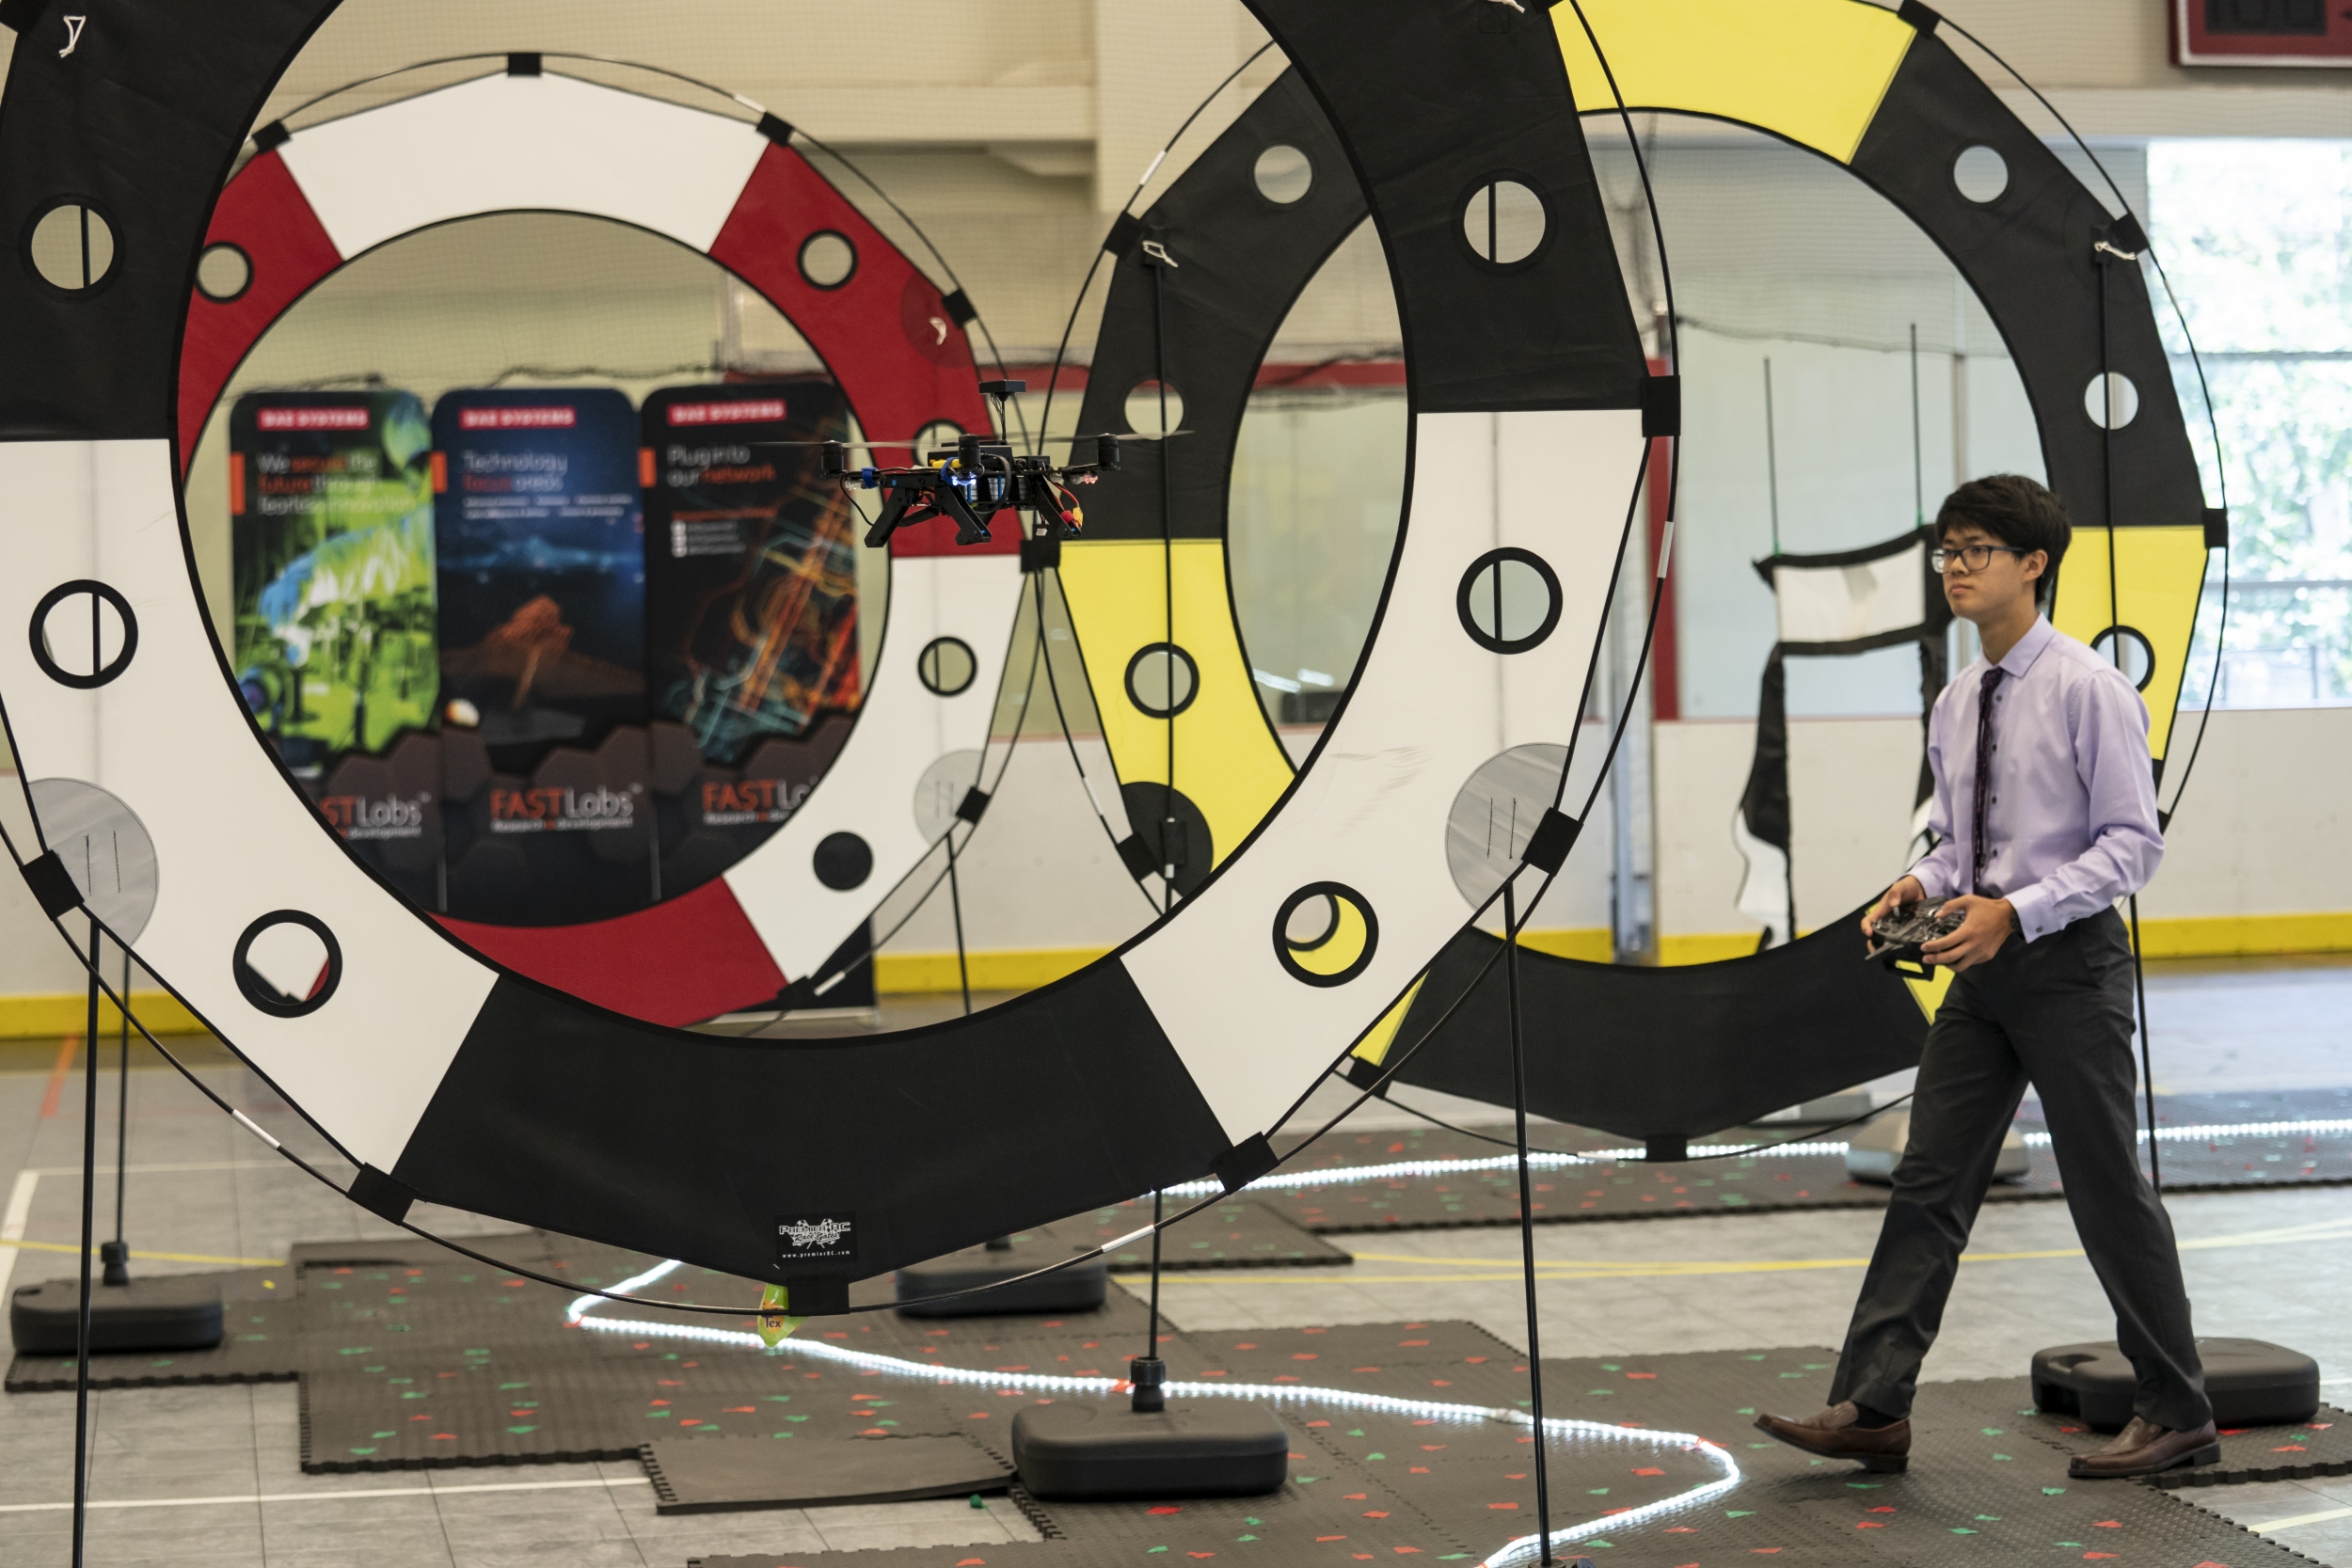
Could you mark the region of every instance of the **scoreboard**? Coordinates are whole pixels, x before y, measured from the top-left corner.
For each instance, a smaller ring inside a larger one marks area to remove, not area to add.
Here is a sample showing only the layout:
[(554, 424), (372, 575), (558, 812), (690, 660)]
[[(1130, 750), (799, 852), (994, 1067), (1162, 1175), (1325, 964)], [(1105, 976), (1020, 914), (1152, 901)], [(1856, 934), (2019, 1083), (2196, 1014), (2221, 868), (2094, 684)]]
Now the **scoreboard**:
[(2181, 66), (2352, 67), (2352, 0), (2169, 0), (2172, 61)]

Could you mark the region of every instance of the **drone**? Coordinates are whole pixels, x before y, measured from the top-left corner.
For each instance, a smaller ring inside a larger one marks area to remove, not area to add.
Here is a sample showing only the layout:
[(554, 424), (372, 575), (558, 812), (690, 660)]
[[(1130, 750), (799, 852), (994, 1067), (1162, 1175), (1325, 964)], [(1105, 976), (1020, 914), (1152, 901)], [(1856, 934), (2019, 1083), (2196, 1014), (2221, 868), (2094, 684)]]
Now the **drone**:
[[(1119, 437), (1109, 434), (1073, 438), (1093, 440), (1096, 460), (1089, 464), (1055, 464), (1044, 456), (1016, 454), (1010, 446), (979, 434), (960, 435), (955, 446), (924, 453), (924, 464), (901, 467), (851, 467), (849, 442), (822, 442), (822, 472), (850, 487), (884, 492), (882, 509), (863, 538), (866, 547), (884, 547), (898, 528), (942, 516), (957, 524), (956, 545), (967, 546), (990, 542), (993, 521), (1004, 511), (1032, 511), (1039, 518), (1039, 537), (1077, 536), (1085, 516), (1070, 486), (1093, 483), (1101, 473), (1120, 467)], [(1022, 380), (982, 382), (980, 391), (997, 402), (1001, 427), (1003, 400), (1026, 388)]]

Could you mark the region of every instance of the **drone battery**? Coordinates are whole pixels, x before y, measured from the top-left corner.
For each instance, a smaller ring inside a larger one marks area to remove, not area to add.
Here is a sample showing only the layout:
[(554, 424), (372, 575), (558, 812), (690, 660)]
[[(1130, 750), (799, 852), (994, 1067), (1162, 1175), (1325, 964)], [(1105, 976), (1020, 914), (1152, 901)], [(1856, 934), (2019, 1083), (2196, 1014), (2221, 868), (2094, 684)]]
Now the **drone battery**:
[(1023, 1488), (1042, 1499), (1135, 1499), (1262, 1495), (1279, 1490), (1287, 1479), (1289, 1438), (1279, 1418), (1265, 1407), (1218, 1400), (1142, 1415), (1120, 1402), (1094, 1403), (1059, 1401), (1052, 1404), (1024, 1407), (1015, 1418), (1011, 1438), (1012, 1459)]
[[(109, 1353), (202, 1349), (217, 1345), (223, 1338), (223, 1307), (217, 1278), (208, 1275), (166, 1275), (138, 1278), (120, 1286), (93, 1286), (91, 1300), (91, 1352)], [(10, 1333), (17, 1352), (31, 1354), (73, 1354), (76, 1347), (81, 1293), (76, 1280), (57, 1280), (16, 1289), (10, 1300)]]
[[(2263, 1340), (2232, 1338), (2200, 1338), (2196, 1342), (2217, 1425), (2227, 1428), (2299, 1423), (2315, 1415), (2320, 1403), (2319, 1369), (2312, 1357)], [(2035, 1403), (2043, 1413), (2076, 1416), (2096, 1431), (2118, 1431), (2131, 1419), (2137, 1384), (2135, 1370), (2114, 1341), (2063, 1345), (2039, 1351), (2031, 1357), (2030, 1373)]]
[[(1107, 1297), (1107, 1259), (1099, 1254), (1043, 1275), (1009, 1285), (1002, 1283), (1069, 1259), (1073, 1248), (1041, 1236), (1016, 1241), (1008, 1247), (972, 1247), (897, 1271), (898, 1312), (906, 1317), (930, 1318), (1085, 1312), (1102, 1308)], [(981, 1291), (977, 1295), (960, 1295), (966, 1291)]]

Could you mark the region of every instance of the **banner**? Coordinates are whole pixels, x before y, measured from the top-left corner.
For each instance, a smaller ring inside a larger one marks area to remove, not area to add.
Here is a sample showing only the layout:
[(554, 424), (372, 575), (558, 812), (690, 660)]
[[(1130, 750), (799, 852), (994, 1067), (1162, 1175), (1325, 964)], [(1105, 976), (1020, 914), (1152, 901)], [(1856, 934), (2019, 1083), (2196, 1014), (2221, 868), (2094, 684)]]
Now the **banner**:
[(624, 394), (606, 388), (458, 390), (441, 397), (433, 414), (435, 513), (437, 527), (444, 720), (477, 732), (501, 770), (527, 771), (557, 742), (594, 744), (615, 723), (643, 722), (644, 691), (643, 525), (635, 459), (635, 417)]
[(644, 565), (635, 413), (624, 394), (606, 388), (512, 389), (453, 390), (435, 406), (433, 476), (439, 548), (446, 911), (464, 919), (518, 925), (572, 924), (642, 910), (658, 896), (644, 715)]
[(431, 438), (422, 405), (412, 393), (380, 389), (350, 392), (254, 392), (239, 398), (230, 411), (228, 467), (231, 533), (233, 626), (231, 657), (240, 689), (260, 725), (295, 776), (313, 783), (344, 752), (383, 753), (405, 733), (431, 727), (437, 689), (435, 515), (428, 477)]
[(817, 442), (849, 436), (847, 403), (832, 382), (811, 378), (667, 388), (650, 394), (642, 409), (640, 462), (646, 515), (646, 614), (653, 764), (660, 824), (662, 892), (674, 896), (718, 875), (766, 838), (798, 807), (845, 742), (862, 690), (857, 647), (855, 518), (837, 482), (824, 478)]

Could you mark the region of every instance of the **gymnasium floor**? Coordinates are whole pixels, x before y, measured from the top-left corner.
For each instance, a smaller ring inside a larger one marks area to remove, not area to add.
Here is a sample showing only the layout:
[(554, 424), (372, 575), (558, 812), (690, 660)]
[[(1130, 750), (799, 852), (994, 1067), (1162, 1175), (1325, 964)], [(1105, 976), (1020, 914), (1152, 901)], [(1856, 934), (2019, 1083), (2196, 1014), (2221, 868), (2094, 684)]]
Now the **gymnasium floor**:
[[(309, 1476), (298, 1471), (296, 1389), (285, 1385), (104, 1392), (95, 1398), (92, 1560), (117, 1565), (306, 1564), (647, 1564), (681, 1568), (691, 1555), (1003, 1542), (1034, 1534), (1002, 1500), (979, 1511), (956, 1501), (661, 1519), (634, 1464)], [(1836, 1343), (1876, 1229), (1875, 1212), (1825, 1210), (1537, 1229), (1547, 1357)], [(292, 1243), (374, 1235), (380, 1224), (283, 1164), (170, 1073), (134, 1058), (127, 1232), (152, 1272), (284, 1258)], [(2201, 1333), (2274, 1338), (2317, 1356), (2331, 1398), (2352, 1398), (2352, 1203), (2341, 1187), (2180, 1196), (2169, 1200)], [(1480, 1228), (1342, 1238), (1359, 1256), (1353, 1267), (1168, 1275), (1165, 1307), (1188, 1329), (1466, 1317), (1525, 1347), (1516, 1231)], [(2213, 1093), (2352, 1085), (2352, 964), (2208, 962), (2151, 972), (2158, 1090)], [(1927, 1375), (1931, 1380), (2021, 1375), (2028, 1352), (2049, 1343), (2111, 1338), (2112, 1324), (2061, 1204), (1994, 1205), (1983, 1217)], [(57, 1041), (0, 1046), (0, 1265), (18, 1284), (68, 1274), (77, 1225), (80, 1073), (59, 1075)], [(0, 1564), (65, 1561), (73, 1415), (68, 1396), (0, 1398)], [(2352, 1568), (2352, 1479), (2206, 1489), (2197, 1500), (2317, 1560)], [(199, 1049), (209, 1081), (290, 1145), (308, 1136), (217, 1049)], [(427, 1222), (453, 1234), (509, 1227), (444, 1212)], [(892, 1008), (893, 1023), (941, 1011), (927, 999)], [(110, 1117), (99, 1150), (112, 1161)]]

